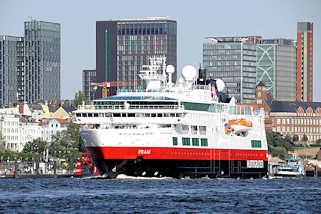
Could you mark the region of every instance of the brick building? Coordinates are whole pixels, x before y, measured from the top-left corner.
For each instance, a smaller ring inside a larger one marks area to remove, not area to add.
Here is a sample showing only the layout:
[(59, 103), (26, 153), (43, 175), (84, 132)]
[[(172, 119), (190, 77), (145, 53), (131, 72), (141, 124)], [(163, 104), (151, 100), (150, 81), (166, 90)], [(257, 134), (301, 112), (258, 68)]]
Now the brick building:
[(301, 102), (277, 101), (273, 101), (271, 107), (270, 117), (272, 121), (272, 131), (280, 132), (283, 136), (288, 135), (292, 137), (296, 134), (299, 138), (301, 141), (304, 134), (308, 137), (308, 143), (315, 143), (316, 140), (321, 139), (321, 102)]
[(313, 144), (319, 139), (321, 139), (321, 102), (309, 102), (287, 101), (280, 101), (274, 100), (267, 94), (267, 90), (264, 84), (261, 81), (256, 88), (256, 101), (252, 104), (243, 104), (253, 107), (253, 111), (255, 112), (258, 110), (264, 109), (265, 113), (265, 129), (280, 133), (284, 136), (288, 135), (292, 137), (297, 134), (300, 142), (305, 134), (308, 138), (308, 143)]

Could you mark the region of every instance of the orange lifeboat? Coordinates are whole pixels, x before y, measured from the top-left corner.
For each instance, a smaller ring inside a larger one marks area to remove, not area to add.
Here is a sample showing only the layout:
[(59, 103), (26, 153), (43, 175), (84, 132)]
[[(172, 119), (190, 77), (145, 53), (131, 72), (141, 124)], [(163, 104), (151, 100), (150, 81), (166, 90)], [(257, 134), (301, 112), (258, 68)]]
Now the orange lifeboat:
[(236, 120), (229, 120), (227, 124), (226, 122), (224, 126), (225, 128), (225, 133), (228, 134), (232, 132), (237, 133), (249, 130), (252, 126), (252, 122), (247, 120), (243, 118), (242, 119)]

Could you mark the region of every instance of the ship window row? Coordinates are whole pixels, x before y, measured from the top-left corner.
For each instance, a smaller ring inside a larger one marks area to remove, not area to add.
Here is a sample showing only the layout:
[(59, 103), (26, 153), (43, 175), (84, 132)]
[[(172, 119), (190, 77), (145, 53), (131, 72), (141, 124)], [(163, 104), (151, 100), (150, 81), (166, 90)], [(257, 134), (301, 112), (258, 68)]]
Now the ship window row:
[(76, 113), (76, 117), (182, 117), (182, 113)]
[[(182, 137), (182, 141), (181, 141), (183, 146), (200, 146), (204, 147), (208, 146), (208, 139), (206, 138), (200, 138), (202, 139), (196, 138), (192, 138), (192, 141), (191, 138)], [(179, 144), (178, 141), (177, 137), (173, 137), (172, 140), (174, 146), (177, 146)]]

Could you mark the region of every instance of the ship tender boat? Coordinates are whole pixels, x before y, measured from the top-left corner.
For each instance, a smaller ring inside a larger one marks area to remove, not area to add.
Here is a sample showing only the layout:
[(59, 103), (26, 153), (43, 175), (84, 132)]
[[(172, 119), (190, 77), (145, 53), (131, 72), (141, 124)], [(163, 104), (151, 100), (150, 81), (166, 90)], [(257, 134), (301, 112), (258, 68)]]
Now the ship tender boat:
[(171, 80), (171, 76), (175, 68), (169, 64), (166, 68), (166, 57), (150, 57), (150, 65), (143, 66), (139, 75), (146, 83), (146, 88), (138, 90), (121, 90), (115, 96), (94, 100), (93, 105), (82, 105), (74, 112), (77, 123), (82, 125), (80, 133), (85, 145), (101, 175), (112, 178), (120, 174), (132, 176), (168, 176), (177, 178), (188, 177), (262, 177), (267, 174), (267, 160), (268, 156), (266, 136), (264, 126), (264, 112), (254, 114), (250, 106), (237, 106), (234, 99), (223, 93), (225, 85), (222, 80), (205, 80), (198, 78), (196, 69), (192, 66), (185, 66), (182, 71), (182, 76), (174, 85)]

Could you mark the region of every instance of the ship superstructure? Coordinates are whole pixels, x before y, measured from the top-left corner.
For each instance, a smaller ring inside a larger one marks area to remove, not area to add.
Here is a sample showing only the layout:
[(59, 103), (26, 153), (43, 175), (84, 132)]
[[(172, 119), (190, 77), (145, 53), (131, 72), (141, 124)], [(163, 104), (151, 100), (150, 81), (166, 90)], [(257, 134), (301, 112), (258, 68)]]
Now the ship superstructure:
[(223, 93), (224, 83), (220, 80), (206, 80), (197, 79), (197, 70), (192, 66), (185, 66), (182, 72), (182, 76), (174, 86), (171, 80), (171, 74), (175, 69), (171, 66), (166, 66), (164, 57), (150, 58), (150, 65), (144, 66), (139, 75), (146, 83), (146, 89), (132, 90), (120, 90), (116, 96), (95, 100), (93, 105), (81, 105), (75, 113), (77, 123), (82, 124), (81, 136), (100, 173), (112, 178), (119, 174), (142, 176), (203, 177), (261, 177), (267, 174), (267, 144), (264, 126), (264, 112), (258, 112), (254, 113), (250, 107), (236, 105), (234, 100)]

